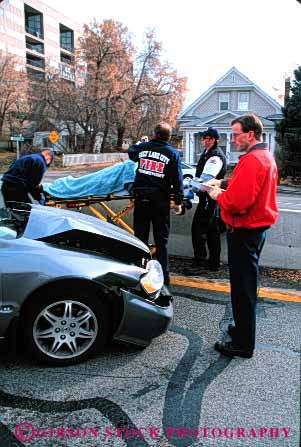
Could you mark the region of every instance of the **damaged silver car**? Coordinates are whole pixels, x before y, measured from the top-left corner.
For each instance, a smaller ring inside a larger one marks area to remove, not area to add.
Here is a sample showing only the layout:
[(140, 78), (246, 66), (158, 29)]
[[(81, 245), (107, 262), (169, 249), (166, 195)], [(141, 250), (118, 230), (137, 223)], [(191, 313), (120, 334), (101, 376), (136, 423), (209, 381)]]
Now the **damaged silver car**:
[(151, 258), (149, 248), (134, 236), (114, 225), (80, 213), (26, 204), (16, 204), (11, 208), (0, 209), (0, 338), (5, 339), (12, 331), (29, 354), (39, 360), (54, 365), (70, 365), (84, 360), (93, 353), (98, 352), (112, 339), (128, 342), (146, 347), (153, 339), (166, 331), (173, 317), (172, 297), (161, 293), (163, 285), (163, 276), (160, 264)]

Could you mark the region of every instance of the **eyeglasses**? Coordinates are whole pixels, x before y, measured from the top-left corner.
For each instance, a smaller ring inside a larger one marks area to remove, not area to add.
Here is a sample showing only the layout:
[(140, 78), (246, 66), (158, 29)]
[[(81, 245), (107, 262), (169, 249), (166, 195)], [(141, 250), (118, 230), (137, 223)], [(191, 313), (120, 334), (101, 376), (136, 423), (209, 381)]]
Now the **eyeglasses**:
[(245, 132), (242, 132), (238, 133), (232, 133), (232, 138), (235, 139), (240, 135), (244, 133), (247, 133)]

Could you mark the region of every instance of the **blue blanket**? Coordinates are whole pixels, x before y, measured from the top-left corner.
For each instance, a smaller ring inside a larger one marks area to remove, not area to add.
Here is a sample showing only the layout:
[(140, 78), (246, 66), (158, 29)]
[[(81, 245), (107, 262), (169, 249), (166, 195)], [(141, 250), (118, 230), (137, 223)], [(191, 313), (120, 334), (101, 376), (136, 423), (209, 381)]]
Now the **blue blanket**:
[(71, 176), (60, 178), (51, 183), (44, 183), (43, 188), (47, 193), (54, 197), (61, 198), (74, 198), (88, 196), (101, 196), (111, 194), (125, 189), (127, 184), (131, 183), (134, 181), (137, 164), (128, 159), (127, 161), (119, 163), (96, 172), (76, 178)]

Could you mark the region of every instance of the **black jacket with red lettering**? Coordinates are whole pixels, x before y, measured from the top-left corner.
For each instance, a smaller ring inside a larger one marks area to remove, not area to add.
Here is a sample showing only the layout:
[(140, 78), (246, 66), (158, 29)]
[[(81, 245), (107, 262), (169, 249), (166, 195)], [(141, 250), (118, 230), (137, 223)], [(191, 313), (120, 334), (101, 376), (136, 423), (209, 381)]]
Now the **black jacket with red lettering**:
[(168, 196), (173, 192), (175, 204), (181, 204), (183, 196), (183, 178), (180, 157), (178, 151), (165, 141), (157, 139), (130, 146), (128, 150), (129, 157), (133, 162), (138, 162), (138, 166), (134, 182), (134, 189), (144, 188), (157, 191), (156, 190), (160, 191)]

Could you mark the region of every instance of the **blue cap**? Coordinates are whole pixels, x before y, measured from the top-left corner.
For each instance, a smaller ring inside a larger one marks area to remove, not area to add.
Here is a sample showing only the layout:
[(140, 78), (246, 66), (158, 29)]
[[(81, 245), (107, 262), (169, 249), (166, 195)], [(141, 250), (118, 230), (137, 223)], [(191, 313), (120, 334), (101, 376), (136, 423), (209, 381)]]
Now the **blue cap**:
[(202, 138), (205, 137), (211, 137), (217, 140), (219, 139), (219, 133), (216, 129), (212, 127), (208, 127), (207, 130), (203, 131), (204, 132), (199, 132), (199, 134)]

